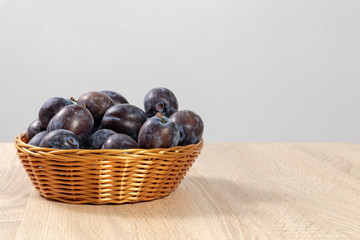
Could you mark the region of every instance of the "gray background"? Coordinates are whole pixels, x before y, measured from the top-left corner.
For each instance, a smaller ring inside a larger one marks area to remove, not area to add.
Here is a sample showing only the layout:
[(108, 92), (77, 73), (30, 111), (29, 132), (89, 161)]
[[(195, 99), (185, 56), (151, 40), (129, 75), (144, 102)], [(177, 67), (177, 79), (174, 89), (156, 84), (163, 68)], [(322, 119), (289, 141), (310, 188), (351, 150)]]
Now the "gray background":
[(335, 1), (305, 0), (301, 1), (273, 0), (246, 1), (242, 0), (174, 0), (100, 1), (0, 0), (0, 87), (1, 130), (0, 141), (11, 142), (16, 135), (25, 131), (29, 123), (36, 118), (38, 110), (44, 101), (53, 96), (76, 97), (87, 91), (111, 89), (120, 92), (133, 104), (143, 107), (143, 98), (149, 89), (159, 86), (168, 87), (177, 95), (181, 109), (192, 109), (202, 116), (205, 123), (205, 141), (210, 142), (360, 142), (359, 88), (360, 84), (360, 1)]

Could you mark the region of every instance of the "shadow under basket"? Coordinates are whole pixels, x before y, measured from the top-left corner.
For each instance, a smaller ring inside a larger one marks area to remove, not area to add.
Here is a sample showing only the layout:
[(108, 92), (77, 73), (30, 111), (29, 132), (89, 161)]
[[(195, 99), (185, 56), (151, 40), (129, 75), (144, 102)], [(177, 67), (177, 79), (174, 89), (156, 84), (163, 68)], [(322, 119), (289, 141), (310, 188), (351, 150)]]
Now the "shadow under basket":
[(146, 149), (108, 150), (102, 149), (96, 150), (80, 149), (62, 150), (32, 146), (27, 144), (26, 134), (22, 134), (15, 138), (15, 146), (17, 150), (17, 154), (31, 181), (40, 194), (46, 198), (56, 200), (67, 203), (78, 204), (88, 203), (93, 204), (106, 204), (110, 203), (117, 204), (133, 202), (149, 201), (165, 197), (177, 188), (194, 161), (200, 153), (203, 146), (203, 140), (196, 144), (168, 148)]

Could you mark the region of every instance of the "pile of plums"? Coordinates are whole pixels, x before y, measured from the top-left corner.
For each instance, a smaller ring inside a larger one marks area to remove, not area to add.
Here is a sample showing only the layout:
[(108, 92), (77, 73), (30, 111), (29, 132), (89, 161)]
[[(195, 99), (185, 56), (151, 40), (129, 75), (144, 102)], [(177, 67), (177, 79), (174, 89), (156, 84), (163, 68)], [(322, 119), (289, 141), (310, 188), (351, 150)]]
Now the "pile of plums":
[(38, 118), (29, 125), (26, 133), (28, 144), (45, 148), (66, 149), (103, 149), (164, 148), (176, 146), (183, 146), (198, 143), (202, 137), (204, 126), (201, 117), (193, 111), (187, 110), (178, 110), (178, 102), (173, 92), (166, 88), (160, 87), (151, 89), (144, 98), (144, 110), (131, 104), (119, 93), (112, 91), (93, 91), (82, 94), (77, 100), (73, 98), (68, 99), (57, 97), (51, 98), (44, 102), (39, 111)]

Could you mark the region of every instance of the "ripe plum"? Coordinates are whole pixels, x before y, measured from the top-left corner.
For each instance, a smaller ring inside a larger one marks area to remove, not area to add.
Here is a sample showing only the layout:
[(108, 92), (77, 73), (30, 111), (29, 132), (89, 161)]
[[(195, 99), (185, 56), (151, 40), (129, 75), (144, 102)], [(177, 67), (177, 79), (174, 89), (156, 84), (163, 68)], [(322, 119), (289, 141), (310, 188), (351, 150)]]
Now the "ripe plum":
[(107, 138), (116, 133), (112, 130), (108, 129), (100, 129), (93, 133), (87, 140), (86, 144), (86, 148), (91, 149), (101, 149), (102, 146)]
[(160, 87), (156, 88), (154, 88), (149, 91), (146, 95), (144, 99), (144, 108), (148, 118), (152, 117), (158, 113), (159, 112), (163, 115), (167, 117), (169, 117), (178, 110), (178, 103), (176, 97), (173, 92), (166, 88)]
[(106, 94), (102, 92), (94, 91), (93, 91), (82, 94), (77, 101), (77, 105), (85, 106), (91, 113), (94, 119), (95, 123), (100, 122), (106, 110), (114, 105), (114, 103), (112, 99)]
[(102, 149), (128, 149), (139, 148), (139, 147), (136, 141), (131, 137), (125, 134), (117, 133), (116, 133), (107, 138), (104, 143), (102, 147)]
[(38, 118), (42, 125), (43, 125), (46, 129), (48, 124), (52, 118), (59, 110), (68, 105), (70, 105), (74, 103), (68, 99), (63, 98), (59, 97), (53, 97), (44, 102), (42, 106), (39, 111)]
[(37, 119), (35, 120), (28, 126), (26, 136), (28, 141), (29, 141), (38, 133), (47, 129), (41, 124), (41, 122)]
[(176, 146), (178, 143), (180, 135), (179, 130), (177, 126), (173, 121), (159, 113), (157, 115), (150, 118), (144, 123), (140, 130), (138, 139), (138, 143), (141, 148), (148, 148), (146, 149), (155, 148), (164, 148)]
[(106, 94), (112, 99), (115, 104), (125, 104), (129, 103), (125, 97), (118, 93), (113, 91), (105, 90), (106, 91), (101, 91)]
[(40, 143), (44, 136), (47, 135), (48, 132), (45, 130), (43, 131), (42, 131), (38, 133), (32, 138), (31, 139), (28, 143), (29, 145), (38, 146), (39, 146)]
[(188, 110), (181, 110), (177, 112), (170, 116), (170, 119), (176, 123), (179, 128), (180, 134), (179, 146), (180, 145), (185, 146), (185, 145), (194, 144), (199, 142), (202, 136), (204, 128), (204, 125), (202, 120), (200, 116), (196, 113), (192, 111)]
[(68, 130), (62, 129), (58, 129), (49, 133), (44, 136), (39, 145), (39, 147), (49, 148), (62, 149), (78, 149), (79, 147), (79, 141), (76, 135), (72, 132)]
[(137, 139), (140, 128), (147, 119), (145, 112), (141, 109), (133, 105), (129, 104), (118, 104), (120, 105), (115, 105), (108, 109), (105, 113), (100, 126), (103, 129), (110, 129), (118, 133), (123, 133), (128, 135), (136, 141)]
[(89, 110), (84, 107), (79, 105), (73, 104), (74, 105), (69, 105), (61, 109), (51, 120), (48, 125), (48, 130), (49, 132), (53, 131), (57, 129), (64, 129), (72, 131), (79, 139), (81, 146), (85, 143), (87, 138), (91, 134), (94, 127), (94, 120)]

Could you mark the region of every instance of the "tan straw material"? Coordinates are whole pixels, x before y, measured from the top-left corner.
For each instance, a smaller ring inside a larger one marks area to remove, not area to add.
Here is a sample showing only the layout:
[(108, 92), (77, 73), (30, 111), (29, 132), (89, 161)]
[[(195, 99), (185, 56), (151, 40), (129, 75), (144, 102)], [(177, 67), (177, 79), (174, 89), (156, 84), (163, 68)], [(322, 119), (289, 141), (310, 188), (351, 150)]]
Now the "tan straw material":
[(203, 146), (203, 140), (196, 144), (185, 146), (178, 146), (169, 148), (147, 149), (109, 150), (102, 149), (96, 150), (81, 149), (63, 150), (36, 147), (27, 144), (26, 133), (15, 138), (15, 143), (17, 154), (34, 186), (45, 198), (52, 199), (67, 203), (80, 204), (84, 203), (99, 204), (137, 202), (158, 199), (166, 196), (176, 189), (199, 154)]

